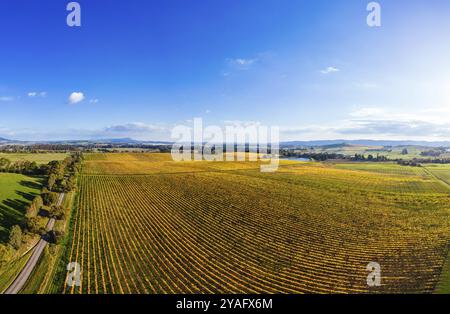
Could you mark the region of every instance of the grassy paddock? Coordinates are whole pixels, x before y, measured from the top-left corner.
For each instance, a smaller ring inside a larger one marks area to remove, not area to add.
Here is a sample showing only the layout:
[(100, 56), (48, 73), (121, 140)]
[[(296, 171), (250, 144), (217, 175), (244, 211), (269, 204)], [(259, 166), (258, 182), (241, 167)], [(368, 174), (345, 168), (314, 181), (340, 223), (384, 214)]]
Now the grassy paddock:
[(22, 268), (28, 259), (29, 253), (24, 254), (38, 239), (34, 236), (25, 234), (23, 237), (23, 244), (19, 251), (15, 251), (7, 247), (7, 243), (11, 226), (23, 223), (25, 216), (25, 208), (40, 191), (44, 179), (37, 177), (31, 177), (19, 174), (0, 173), (0, 259), (1, 263), (0, 272), (0, 292), (6, 289)]
[[(369, 155), (376, 156), (377, 154), (381, 156), (385, 156), (392, 160), (398, 159), (409, 160), (414, 158), (427, 159), (431, 159), (432, 157), (421, 156), (422, 152), (432, 149), (427, 147), (413, 146), (399, 146), (388, 149), (382, 147), (372, 146), (364, 146), (352, 145), (350, 146), (342, 146), (331, 148), (315, 148), (313, 152), (327, 153), (331, 153), (342, 154), (348, 156), (352, 156), (356, 154), (368, 156)], [(439, 157), (444, 158), (449, 157), (450, 155), (449, 153), (444, 153)], [(403, 155), (402, 152), (406, 148), (409, 154)]]
[(30, 204), (34, 197), (39, 194), (43, 183), (43, 178), (39, 177), (31, 177), (20, 174), (0, 173), (0, 243), (4, 243), (7, 239), (9, 234), (9, 230), (11, 226), (22, 223), (25, 217), (25, 207)]
[(59, 160), (63, 160), (70, 155), (66, 153), (0, 153), (0, 158), (5, 158), (13, 162), (20, 161), (29, 161), (33, 162), (33, 161), (39, 164), (46, 164), (50, 162), (50, 161)]

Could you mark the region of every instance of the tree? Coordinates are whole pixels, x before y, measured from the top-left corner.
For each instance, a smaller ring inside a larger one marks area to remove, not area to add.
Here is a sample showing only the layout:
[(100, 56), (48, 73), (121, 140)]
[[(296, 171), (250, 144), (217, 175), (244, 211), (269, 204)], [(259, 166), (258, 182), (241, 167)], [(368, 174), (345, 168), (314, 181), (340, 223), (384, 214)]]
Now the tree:
[(0, 168), (5, 169), (9, 168), (10, 164), (11, 164), (10, 160), (7, 159), (2, 157), (1, 159), (0, 157)]
[(41, 196), (39, 195), (35, 197), (30, 205), (27, 209), (26, 213), (26, 217), (30, 218), (33, 217), (37, 216), (37, 215), (43, 204), (43, 200)]
[(53, 189), (58, 191), (63, 192), (67, 191), (66, 188), (67, 183), (66, 182), (65, 178), (61, 178), (57, 180), (55, 185)]
[(11, 230), (9, 238), (9, 244), (16, 249), (19, 249), (22, 243), (22, 232), (21, 228), (17, 225), (14, 225)]
[(58, 194), (53, 192), (45, 192), (41, 194), (41, 195), (44, 205), (49, 206), (50, 206), (56, 202), (58, 198)]
[(50, 217), (51, 217), (57, 220), (63, 220), (65, 217), (65, 211), (63, 207), (61, 206), (59, 206), (53, 205), (50, 210)]
[(75, 176), (71, 176), (67, 179), (66, 184), (66, 189), (67, 193), (69, 191), (73, 191), (75, 189), (76, 185), (76, 178)]
[(39, 219), (36, 217), (32, 217), (27, 220), (27, 230), (32, 233), (39, 234), (41, 233), (41, 228), (39, 224)]
[(408, 155), (409, 153), (407, 148), (404, 148), (401, 153), (403, 155)]
[(56, 180), (56, 176), (54, 174), (50, 174), (48, 178), (47, 184), (47, 188), (52, 191), (55, 184)]
[(49, 233), (50, 237), (50, 242), (58, 244), (61, 244), (63, 242), (65, 234), (64, 231), (60, 230), (55, 230)]

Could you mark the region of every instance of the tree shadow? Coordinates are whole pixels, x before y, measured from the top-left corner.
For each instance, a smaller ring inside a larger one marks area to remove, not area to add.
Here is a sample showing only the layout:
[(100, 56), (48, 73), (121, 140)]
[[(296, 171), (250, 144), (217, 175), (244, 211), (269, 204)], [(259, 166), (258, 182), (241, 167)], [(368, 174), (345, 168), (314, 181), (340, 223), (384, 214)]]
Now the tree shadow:
[(6, 208), (6, 212), (11, 211), (12, 208), (16, 213), (23, 215), (26, 213), (26, 207), (30, 204), (22, 200), (14, 199), (7, 199), (2, 202), (4, 209), (3, 207), (4, 211)]
[(50, 215), (50, 212), (48, 210), (41, 208), (38, 213), (38, 216), (44, 217), (48, 217), (49, 219)]
[[(35, 181), (21, 180), (19, 183), (21, 186), (36, 190), (36, 193), (30, 193), (17, 190), (15, 192), (16, 194), (13, 199), (9, 199), (3, 200), (0, 204), (0, 226), (4, 227), (0, 231), (0, 242), (5, 243), (9, 240), (9, 231), (13, 225), (19, 225), (23, 227), (25, 220), (26, 209), (28, 206), (39, 193), (45, 181), (45, 177), (40, 177), (28, 176), (29, 178), (33, 178)], [(36, 178), (38, 180), (36, 183)]]
[(3, 201), (0, 205), (0, 224), (4, 229), (0, 231), (0, 242), (6, 243), (8, 241), (10, 228), (15, 225), (22, 225), (24, 222), (24, 214), (27, 203), (23, 201), (7, 199)]
[(37, 183), (37, 182), (21, 180), (19, 183), (21, 185), (25, 187), (34, 189), (39, 190), (41, 189), (42, 185), (41, 183)]
[(0, 243), (5, 244), (8, 242), (9, 238), (9, 233), (8, 229), (4, 228), (6, 229), (0, 229)]
[(41, 236), (42, 239), (49, 243), (56, 243), (56, 236), (54, 231), (50, 231)]
[(16, 194), (22, 197), (30, 202), (35, 198), (37, 194), (32, 193), (28, 193), (20, 191), (15, 190)]

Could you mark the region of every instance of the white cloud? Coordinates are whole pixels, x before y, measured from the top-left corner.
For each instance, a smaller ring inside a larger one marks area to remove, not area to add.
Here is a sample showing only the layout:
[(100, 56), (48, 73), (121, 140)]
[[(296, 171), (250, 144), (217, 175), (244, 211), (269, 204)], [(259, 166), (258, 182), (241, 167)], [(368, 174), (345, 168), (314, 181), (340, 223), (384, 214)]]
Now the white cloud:
[(95, 139), (118, 138), (132, 138), (137, 140), (170, 141), (170, 132), (172, 127), (170, 125), (160, 124), (148, 124), (140, 122), (134, 122), (132, 123), (118, 124), (102, 128), (88, 129), (76, 129), (68, 128), (51, 130), (33, 129), (28, 128), (8, 129), (0, 127), (0, 137), (11, 138), (22, 140), (41, 140), (45, 141), (50, 140), (80, 140)]
[(109, 126), (104, 129), (105, 132), (112, 133), (141, 133), (159, 131), (165, 130), (166, 129), (162, 126), (154, 124), (148, 124), (140, 122), (132, 122), (134, 123), (130, 123), (119, 125), (115, 125)]
[(0, 96), (0, 101), (5, 102), (13, 101), (14, 99), (14, 97), (10, 96)]
[(260, 52), (255, 54), (251, 57), (244, 58), (246, 57), (229, 58), (225, 59), (226, 65), (226, 69), (225, 67), (221, 72), (222, 77), (227, 77), (231, 76), (237, 72), (250, 70), (259, 65), (268, 64), (272, 62), (276, 54), (270, 50), (265, 52)]
[(360, 118), (364, 117), (377, 116), (381, 116), (385, 114), (386, 113), (385, 109), (381, 108), (373, 107), (365, 107), (367, 108), (363, 108), (357, 109), (357, 110), (350, 113), (350, 116), (354, 117), (358, 117)]
[(73, 92), (69, 97), (69, 103), (71, 104), (75, 104), (83, 101), (85, 98), (84, 94), (81, 92)]
[(37, 97), (45, 97), (47, 94), (48, 93), (44, 91), (40, 92), (36, 92), (32, 91), (33, 92), (29, 92), (27, 93), (28, 97), (32, 97), (30, 98)]
[(238, 127), (247, 128), (245, 127), (260, 126), (261, 124), (261, 122), (257, 121), (250, 121), (232, 120), (226, 120), (222, 123), (226, 126)]
[(252, 66), (259, 60), (255, 58), (254, 59), (236, 58), (234, 59), (228, 59), (228, 65), (233, 68), (239, 70), (247, 70)]
[(327, 124), (313, 125), (308, 125), (297, 127), (285, 127), (281, 129), (282, 136), (284, 140), (313, 139), (311, 140), (324, 139), (375, 139), (445, 141), (450, 140), (450, 111), (443, 110), (438, 108), (431, 110), (430, 108), (408, 112), (400, 111), (394, 106), (384, 107), (365, 107), (359, 108), (349, 113), (347, 118)]
[(151, 124), (140, 122), (131, 122), (133, 123), (118, 124), (109, 126), (103, 129), (92, 132), (91, 138), (121, 138), (125, 137), (130, 138), (141, 140), (166, 140), (170, 139), (170, 133), (171, 127), (167, 125), (163, 124)]
[(323, 74), (328, 74), (333, 73), (340, 72), (340, 69), (336, 68), (337, 67), (329, 66), (331, 67), (327, 67), (327, 68), (320, 71)]
[(96, 104), (100, 101), (97, 99), (91, 99), (90, 98), (89, 103), (94, 104)]
[(368, 119), (366, 120), (356, 120), (349, 122), (347, 127), (343, 127), (337, 130), (338, 133), (346, 135), (354, 135), (356, 134), (368, 136), (399, 137), (407, 138), (414, 137), (418, 138), (425, 136), (431, 138), (441, 138), (450, 136), (450, 124), (444, 125), (434, 124), (426, 121), (412, 120), (408, 120), (404, 121), (391, 119), (392, 120), (374, 120)]

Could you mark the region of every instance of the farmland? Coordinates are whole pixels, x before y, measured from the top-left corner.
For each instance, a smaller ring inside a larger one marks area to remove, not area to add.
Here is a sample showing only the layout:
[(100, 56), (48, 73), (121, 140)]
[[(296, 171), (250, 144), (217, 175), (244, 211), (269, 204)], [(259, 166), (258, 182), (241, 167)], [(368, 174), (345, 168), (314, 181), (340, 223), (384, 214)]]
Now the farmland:
[[(319, 146), (306, 149), (307, 152), (316, 153), (341, 154), (347, 156), (353, 156), (356, 154), (368, 156), (368, 155), (377, 156), (377, 155), (384, 156), (391, 160), (395, 160), (399, 159), (410, 160), (415, 158), (424, 159), (429, 159), (434, 158), (429, 156), (423, 156), (422, 153), (439, 150), (437, 148), (433, 148), (421, 146), (408, 145), (391, 147), (392, 146), (366, 146), (362, 145), (336, 144), (337, 145)], [(450, 152), (446, 151), (440, 151), (439, 158), (450, 158)], [(402, 153), (406, 150), (406, 154)]]
[(16, 251), (11, 249), (7, 243), (12, 225), (19, 225), (23, 223), (25, 219), (25, 209), (35, 195), (39, 194), (42, 182), (41, 178), (27, 176), (19, 174), (0, 173), (0, 292), (5, 290), (20, 271), (30, 255), (26, 253), (29, 248), (34, 243), (35, 237), (28, 235), (24, 236), (22, 241), (25, 243), (20, 250)]
[[(447, 256), (447, 247), (450, 236), (449, 205), (449, 188), (434, 176), (417, 168), (386, 164), (380, 170), (364, 164), (354, 166), (283, 161), (277, 173), (261, 173), (257, 162), (172, 162), (168, 154), (87, 154), (83, 172), (80, 178), (77, 202), (72, 217), (66, 261), (79, 263), (82, 271), (81, 285), (71, 287), (65, 284), (62, 293), (346, 293), (429, 293), (434, 291)], [(368, 288), (366, 266), (371, 262), (378, 262), (382, 269), (382, 287)]]
[(9, 229), (12, 225), (21, 223), (25, 215), (25, 208), (31, 201), (34, 196), (39, 194), (41, 189), (42, 179), (35, 177), (31, 177), (19, 174), (0, 173), (0, 241), (3, 242), (6, 240), (9, 233)]
[(0, 158), (5, 158), (11, 161), (11, 162), (24, 161), (36, 162), (38, 164), (46, 164), (50, 162), (51, 161), (57, 160), (59, 161), (64, 159), (69, 155), (65, 153), (0, 153)]
[(334, 164), (335, 168), (342, 169), (362, 171), (373, 172), (381, 174), (401, 176), (416, 176), (424, 178), (430, 177), (427, 173), (426, 170), (421, 167), (402, 167), (395, 163), (390, 163), (388, 162), (380, 164), (367, 162), (368, 163), (358, 162), (352, 163), (340, 163)]
[(439, 179), (445, 182), (450, 185), (450, 165), (430, 165), (432, 166), (428, 166), (425, 168), (429, 171)]

